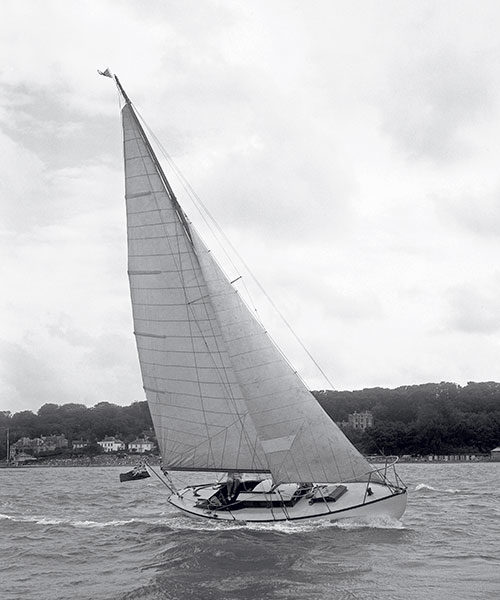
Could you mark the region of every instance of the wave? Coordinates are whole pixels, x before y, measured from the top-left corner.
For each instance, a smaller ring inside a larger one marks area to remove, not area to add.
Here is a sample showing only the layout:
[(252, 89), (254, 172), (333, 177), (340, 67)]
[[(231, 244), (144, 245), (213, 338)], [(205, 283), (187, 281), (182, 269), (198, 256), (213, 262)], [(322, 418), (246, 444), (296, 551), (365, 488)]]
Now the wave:
[(376, 529), (388, 529), (403, 530), (407, 529), (403, 522), (397, 519), (386, 516), (381, 516), (377, 517), (374, 517), (368, 520), (362, 521), (357, 521), (348, 519), (336, 522), (336, 526), (342, 529), (361, 529), (365, 528)]
[(291, 535), (318, 531), (328, 529), (336, 529), (349, 530), (370, 528), (377, 529), (407, 529), (401, 521), (387, 517), (376, 517), (366, 520), (344, 519), (336, 521), (327, 519), (309, 522), (293, 522), (287, 521), (260, 523), (207, 520), (203, 522), (180, 515), (170, 519), (168, 525), (171, 529), (199, 531), (223, 531), (240, 530), (273, 532)]
[(9, 515), (0, 513), (0, 520), (8, 520), (20, 523), (33, 523), (39, 525), (59, 525), (70, 526), (80, 528), (92, 528), (113, 527), (125, 525), (137, 522), (142, 523), (150, 524), (150, 521), (134, 519), (103, 521), (83, 520), (78, 520), (59, 518), (54, 518), (43, 516), (37, 516)]
[(446, 489), (441, 489), (422, 483), (416, 485), (415, 490), (416, 491), (432, 491), (441, 493), (456, 494), (461, 493), (462, 490), (450, 488)]
[(207, 520), (202, 521), (182, 515), (173, 514), (165, 515), (160, 518), (143, 518), (115, 519), (110, 521), (78, 520), (67, 518), (55, 518), (47, 516), (27, 515), (11, 515), (0, 513), (0, 520), (7, 520), (20, 523), (31, 523), (44, 526), (50, 525), (80, 528), (99, 528), (124, 526), (132, 524), (141, 524), (149, 526), (158, 526), (172, 530), (183, 531), (226, 531), (237, 530), (273, 532), (290, 535), (317, 531), (332, 528), (347, 530), (368, 528), (381, 529), (406, 529), (402, 522), (388, 517), (375, 517), (367, 520), (345, 519), (336, 521), (327, 519), (309, 522), (289, 522), (285, 521), (260, 523)]

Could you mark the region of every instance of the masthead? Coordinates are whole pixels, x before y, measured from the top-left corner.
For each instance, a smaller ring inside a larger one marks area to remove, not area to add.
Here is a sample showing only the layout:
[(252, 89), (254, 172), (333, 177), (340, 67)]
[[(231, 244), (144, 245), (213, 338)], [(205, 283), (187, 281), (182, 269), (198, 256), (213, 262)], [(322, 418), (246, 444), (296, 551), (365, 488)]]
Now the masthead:
[(131, 102), (128, 96), (122, 86), (117, 76), (112, 73), (109, 68), (107, 68), (103, 71), (99, 70), (97, 70), (98, 74), (103, 76), (108, 77), (114, 80), (118, 88), (124, 99), (127, 104), (131, 104)]

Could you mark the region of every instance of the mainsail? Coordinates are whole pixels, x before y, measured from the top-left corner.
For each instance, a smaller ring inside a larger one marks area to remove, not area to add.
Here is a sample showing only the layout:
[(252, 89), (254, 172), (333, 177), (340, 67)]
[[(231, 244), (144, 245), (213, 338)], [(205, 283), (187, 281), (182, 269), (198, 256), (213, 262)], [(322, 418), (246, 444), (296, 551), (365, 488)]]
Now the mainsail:
[(167, 468), (206, 470), (270, 471), (275, 482), (329, 482), (367, 479), (371, 467), (322, 409), (252, 315), (185, 217), (155, 156), (128, 98), (124, 95), (123, 119), (130, 283), (136, 339), (144, 385), (164, 463)]
[(123, 120), (128, 242), (128, 264), (135, 333), (144, 386), (164, 463), (168, 467), (198, 470), (267, 470), (265, 458), (228, 357), (199, 264), (178, 206), (166, 187), (160, 170), (131, 105), (127, 103), (122, 110)]

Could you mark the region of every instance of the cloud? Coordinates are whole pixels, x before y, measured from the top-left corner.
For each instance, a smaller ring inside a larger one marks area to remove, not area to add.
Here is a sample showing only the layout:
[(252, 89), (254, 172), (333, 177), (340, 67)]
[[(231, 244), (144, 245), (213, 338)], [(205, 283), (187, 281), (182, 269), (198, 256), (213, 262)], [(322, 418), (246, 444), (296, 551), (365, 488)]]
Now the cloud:
[(454, 48), (445, 47), (427, 52), (423, 49), (417, 56), (398, 64), (386, 97), (384, 129), (405, 152), (410, 159), (418, 158), (444, 162), (457, 159), (470, 151), (467, 134), (472, 124), (483, 119), (491, 110), (494, 101), (495, 93), (489, 80), (489, 69), (484, 67), (488, 57), (479, 53), (473, 55), (462, 53)]
[(448, 299), (450, 306), (450, 326), (460, 331), (470, 334), (492, 335), (500, 332), (500, 306), (498, 300), (500, 292), (500, 280), (497, 275), (497, 281), (490, 282), (490, 286), (477, 288), (466, 284), (449, 290)]
[(0, 132), (0, 151), (3, 156), (0, 181), (0, 192), (3, 202), (3, 227), (11, 227), (15, 224), (21, 228), (28, 226), (36, 219), (35, 215), (40, 209), (37, 200), (43, 203), (45, 197), (44, 190), (45, 166), (42, 160), (35, 154), (27, 150)]
[(72, 387), (65, 387), (65, 381), (59, 375), (54, 365), (49, 364), (38, 347), (29, 350), (21, 345), (5, 341), (0, 341), (0, 361), (2, 377), (2, 389), (0, 399), (1, 405), (6, 409), (15, 412), (40, 406), (46, 402), (52, 402), (56, 399), (71, 398), (73, 393)]
[(78, 341), (73, 335), (71, 339), (59, 337), (41, 329), (33, 332), (19, 343), (0, 341), (0, 356), (2, 387), (0, 394), (0, 405), (5, 409), (15, 412), (25, 409), (36, 408), (47, 402), (61, 404), (71, 402), (94, 404), (100, 401), (107, 401), (125, 404), (144, 399), (132, 336), (128, 337), (120, 333), (103, 334), (91, 340), (83, 333)]
[(435, 201), (437, 209), (441, 217), (456, 224), (470, 233), (487, 238), (498, 238), (500, 235), (500, 189), (497, 184), (495, 191), (484, 189), (478, 189), (470, 191), (465, 191), (460, 195), (436, 197)]

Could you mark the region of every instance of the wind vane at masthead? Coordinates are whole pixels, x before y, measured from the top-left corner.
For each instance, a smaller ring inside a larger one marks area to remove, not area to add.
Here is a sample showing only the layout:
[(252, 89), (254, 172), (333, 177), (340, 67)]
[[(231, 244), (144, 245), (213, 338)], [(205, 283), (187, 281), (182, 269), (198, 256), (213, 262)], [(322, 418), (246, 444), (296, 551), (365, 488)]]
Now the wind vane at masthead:
[(111, 72), (109, 68), (107, 68), (103, 71), (97, 70), (98, 74), (111, 78), (113, 78), (113, 74)]

